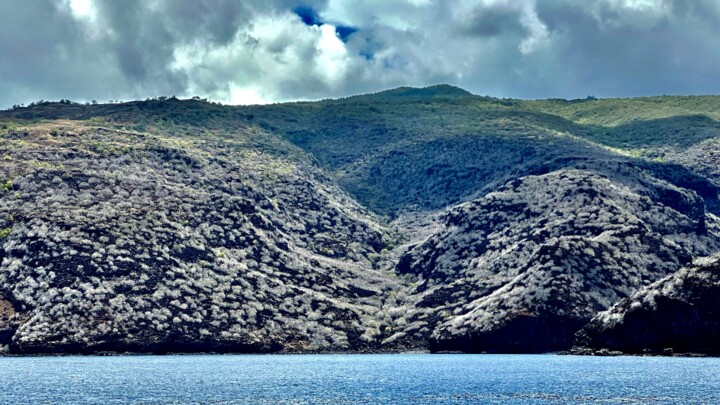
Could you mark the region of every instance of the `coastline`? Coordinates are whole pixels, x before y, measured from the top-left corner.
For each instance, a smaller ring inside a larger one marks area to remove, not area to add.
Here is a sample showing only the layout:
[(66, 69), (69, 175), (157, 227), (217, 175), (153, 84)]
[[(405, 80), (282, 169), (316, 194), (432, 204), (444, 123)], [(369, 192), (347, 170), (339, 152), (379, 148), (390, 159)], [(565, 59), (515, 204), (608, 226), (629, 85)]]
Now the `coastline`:
[(124, 352), (110, 351), (84, 352), (25, 353), (0, 353), (0, 358), (7, 357), (17, 358), (40, 357), (91, 357), (95, 356), (104, 357), (147, 356), (204, 356), (208, 355), (213, 356), (266, 355), (273, 356), (298, 355), (416, 355), (446, 355), (450, 354), (457, 355), (545, 355), (591, 357), (655, 357), (678, 358), (720, 358), (720, 355), (697, 352), (688, 352), (676, 353), (671, 351), (638, 353), (629, 353), (604, 349), (593, 350), (588, 348), (542, 353), (506, 353), (447, 351), (433, 352), (429, 350), (420, 348), (405, 350), (372, 350), (350, 351), (277, 351), (235, 352), (229, 351), (225, 352), (213, 351), (181, 352), (140, 352), (128, 351)]

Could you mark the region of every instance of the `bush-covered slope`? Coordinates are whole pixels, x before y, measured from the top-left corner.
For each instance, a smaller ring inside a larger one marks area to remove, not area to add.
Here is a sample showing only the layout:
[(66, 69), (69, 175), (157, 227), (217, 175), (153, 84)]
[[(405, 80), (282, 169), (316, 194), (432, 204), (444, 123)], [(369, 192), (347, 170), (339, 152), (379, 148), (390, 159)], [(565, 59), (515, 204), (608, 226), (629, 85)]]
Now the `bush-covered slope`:
[(4, 329), (18, 329), (7, 343), (18, 352), (121, 350), (326, 350), (359, 349), (371, 343), (379, 327), (371, 316), (382, 303), (384, 289), (394, 286), (387, 275), (372, 268), (373, 255), (385, 247), (386, 235), (370, 216), (313, 167), (301, 160), (275, 157), (249, 145), (246, 138), (266, 136), (249, 129), (231, 139), (170, 138), (66, 123), (62, 125), (47, 124), (8, 132), (2, 136), (0, 172), (4, 184), (0, 204), (2, 236), (0, 291), (4, 304), (16, 313)]
[[(572, 343), (574, 333), (596, 313), (607, 308), (636, 289), (672, 272), (696, 257), (717, 251), (719, 246), (714, 220), (709, 230), (702, 212), (702, 199), (694, 193), (644, 176), (631, 167), (626, 172), (635, 179), (614, 180), (586, 170), (565, 169), (538, 176), (520, 178), (481, 198), (456, 207), (445, 216), (443, 226), (429, 238), (403, 255), (397, 267), (398, 272), (418, 275), (421, 282), (415, 289), (417, 316), (433, 320), (431, 342), (438, 349), (473, 351), (531, 352), (568, 348)], [(657, 196), (665, 193), (675, 193), (674, 198), (685, 201), (685, 205), (672, 208), (659, 202)]]
[(337, 100), (242, 107), (171, 98), (116, 104), (89, 105), (47, 103), (0, 113), (0, 344), (15, 352), (83, 352), (103, 350), (195, 351), (201, 350), (248, 351), (378, 350), (410, 347), (470, 351), (540, 351), (569, 349), (573, 335), (595, 314), (696, 259), (719, 251), (718, 226), (720, 176), (715, 167), (715, 149), (720, 133), (718, 97), (665, 97), (619, 100), (512, 100), (475, 96), (449, 85), (420, 89), (406, 88)]

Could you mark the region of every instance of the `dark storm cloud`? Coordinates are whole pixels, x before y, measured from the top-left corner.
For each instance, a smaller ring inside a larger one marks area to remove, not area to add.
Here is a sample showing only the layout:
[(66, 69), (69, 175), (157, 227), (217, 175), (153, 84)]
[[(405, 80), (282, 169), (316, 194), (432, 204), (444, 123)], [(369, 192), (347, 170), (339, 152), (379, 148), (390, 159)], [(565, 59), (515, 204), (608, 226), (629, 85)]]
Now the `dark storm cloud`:
[(466, 19), (461, 20), (459, 27), (460, 31), (467, 35), (485, 37), (491, 37), (506, 34), (514, 35), (519, 34), (524, 34), (525, 30), (520, 21), (520, 16), (518, 10), (512, 9), (507, 7), (501, 3), (483, 7), (474, 8)]
[[(58, 90), (68, 92), (73, 85), (79, 86), (83, 83), (72, 83), (72, 78), (67, 76), (66, 71), (78, 67), (75, 60), (85, 52), (79, 45), (82, 35), (76, 28), (71, 18), (58, 14), (51, 1), (33, 1), (25, 3), (0, 2), (0, 67), (0, 94), (3, 104), (25, 101), (29, 98), (47, 95)], [(46, 94), (40, 89), (48, 89)]]
[(369, 0), (358, 2), (339, 0), (298, 1), (288, 0), (254, 1), (226, 0), (8, 0), (0, 4), (0, 107), (42, 99), (100, 100), (145, 98), (159, 95), (202, 96), (228, 102), (241, 103), (341, 96), (402, 85), (426, 85), (443, 82), (459, 85), (475, 93), (509, 97), (566, 97), (720, 93), (720, 5), (714, 0), (424, 0)]
[(648, 2), (645, 8), (621, 7), (608, 2), (594, 1), (592, 15), (574, 1), (559, 1), (539, 2), (537, 11), (540, 19), (545, 22), (552, 38), (549, 65), (557, 67), (557, 87), (563, 94), (578, 93), (578, 88), (599, 96), (661, 94), (720, 93), (720, 81), (714, 73), (720, 66), (720, 23), (718, 3), (714, 1), (682, 1)]

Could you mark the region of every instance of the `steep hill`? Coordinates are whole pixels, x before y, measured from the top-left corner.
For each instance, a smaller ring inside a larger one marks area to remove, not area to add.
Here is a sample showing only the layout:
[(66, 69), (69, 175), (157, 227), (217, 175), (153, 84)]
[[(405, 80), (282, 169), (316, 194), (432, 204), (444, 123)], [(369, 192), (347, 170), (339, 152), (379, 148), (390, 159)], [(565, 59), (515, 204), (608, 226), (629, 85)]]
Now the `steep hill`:
[(574, 334), (598, 313), (697, 259), (720, 252), (718, 175), (714, 150), (720, 138), (720, 97), (670, 97), (594, 100), (512, 100), (478, 96), (443, 84), (423, 89), (403, 88), (337, 100), (242, 107), (173, 98), (100, 105), (45, 103), (0, 113), (0, 344), (11, 352), (178, 351), (293, 351), (430, 349), (435, 350), (535, 352), (570, 349)]
[[(415, 305), (422, 315), (441, 313), (431, 337), (431, 343), (436, 349), (474, 351), (528, 352), (564, 349), (573, 344), (574, 333), (594, 315), (651, 281), (663, 277), (696, 257), (717, 251), (720, 246), (716, 237), (717, 223), (709, 230), (702, 215), (702, 200), (692, 193), (646, 178), (629, 166), (626, 174), (637, 176), (634, 183), (624, 183), (586, 170), (562, 169), (543, 175), (520, 178), (481, 198), (459, 205), (447, 214), (439, 231), (404, 255), (397, 266), (398, 272), (417, 274), (423, 280), (415, 290), (419, 300)], [(656, 195), (678, 193), (669, 198), (686, 201), (684, 207), (671, 208), (661, 203)]]
[(315, 168), (306, 164), (292, 147), (275, 139), (276, 154), (257, 146), (267, 135), (249, 128), (230, 139), (171, 138), (57, 121), (5, 133), (1, 147), (3, 189), (0, 210), (3, 249), (1, 278), (3, 305), (17, 312), (6, 328), (18, 328), (8, 343), (15, 352), (35, 352), (117, 350), (161, 351), (200, 350), (266, 351), (281, 348), (299, 350), (362, 348), (375, 310), (381, 303), (386, 289), (396, 285), (387, 275), (373, 269), (373, 256), (386, 246), (387, 233), (364, 211)]

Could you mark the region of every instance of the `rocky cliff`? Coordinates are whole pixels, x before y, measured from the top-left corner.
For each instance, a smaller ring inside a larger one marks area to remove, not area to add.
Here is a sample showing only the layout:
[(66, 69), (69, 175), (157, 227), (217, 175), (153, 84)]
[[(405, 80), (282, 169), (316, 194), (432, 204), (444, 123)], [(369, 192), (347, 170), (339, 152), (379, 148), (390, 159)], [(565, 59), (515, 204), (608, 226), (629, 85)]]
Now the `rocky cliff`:
[(711, 258), (701, 260), (637, 291), (608, 310), (597, 315), (578, 334), (579, 351), (590, 349), (596, 351), (607, 350), (638, 354), (646, 353), (657, 354), (688, 353), (699, 353), (720, 355), (720, 259), (716, 256)]

